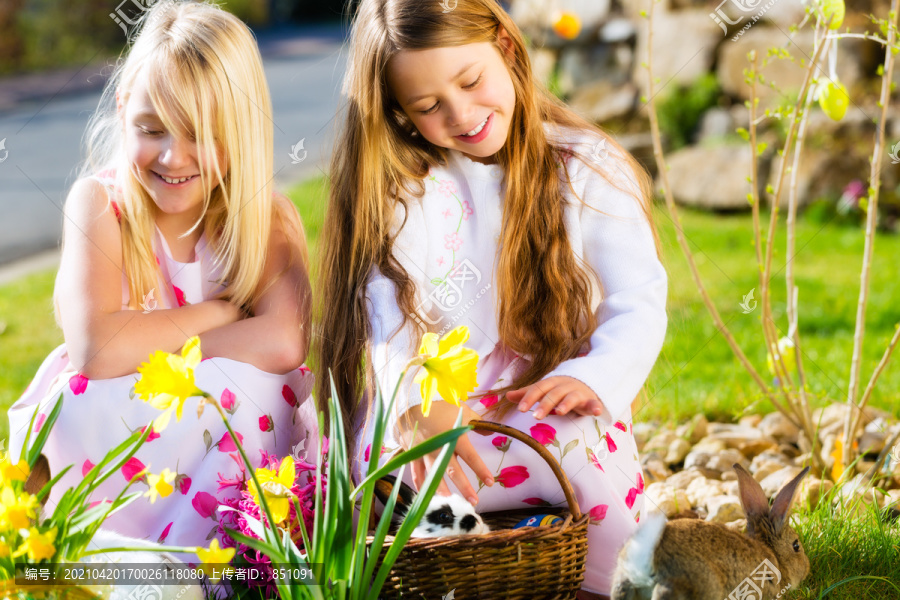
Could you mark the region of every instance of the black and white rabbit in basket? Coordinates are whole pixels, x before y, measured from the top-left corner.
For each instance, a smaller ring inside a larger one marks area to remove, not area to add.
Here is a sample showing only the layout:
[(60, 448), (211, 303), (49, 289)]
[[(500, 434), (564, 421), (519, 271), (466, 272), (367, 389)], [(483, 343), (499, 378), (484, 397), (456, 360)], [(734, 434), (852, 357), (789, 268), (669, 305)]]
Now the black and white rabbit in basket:
[[(739, 465), (735, 463), (740, 492), (740, 500), (747, 517), (747, 534), (699, 519), (681, 518), (668, 521), (662, 513), (653, 513), (642, 519), (636, 531), (620, 551), (612, 585), (612, 600), (719, 600), (732, 597), (769, 599), (779, 597), (784, 588), (797, 587), (809, 572), (810, 564), (796, 533), (788, 523), (789, 509), (800, 482), (809, 470), (808, 466), (779, 491), (770, 508), (768, 500), (759, 483)], [(752, 596), (738, 590), (750, 591), (755, 586)]]
[[(454, 493), (449, 496), (433, 496), (420, 522), (412, 534), (412, 538), (451, 536), (488, 533), (490, 530), (471, 504), (459, 494)], [(400, 487), (392, 517), (392, 521), (396, 526), (403, 521), (418, 493), (401, 480)], [(386, 503), (397, 482), (394, 476), (388, 475), (376, 481), (375, 494), (382, 504)]]

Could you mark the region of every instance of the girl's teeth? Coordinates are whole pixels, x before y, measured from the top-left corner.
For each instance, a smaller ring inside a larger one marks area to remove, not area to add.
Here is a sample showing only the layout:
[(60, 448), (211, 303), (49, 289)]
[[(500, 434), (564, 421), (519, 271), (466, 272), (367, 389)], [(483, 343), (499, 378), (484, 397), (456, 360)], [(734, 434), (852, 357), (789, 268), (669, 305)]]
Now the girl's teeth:
[(175, 184), (183, 182), (188, 180), (192, 178), (193, 176), (181, 178), (179, 179), (173, 179), (160, 175), (161, 178), (168, 183), (173, 184)]
[(466, 137), (471, 137), (480, 133), (486, 124), (488, 119), (486, 118), (485, 120), (474, 129), (470, 132), (462, 135)]

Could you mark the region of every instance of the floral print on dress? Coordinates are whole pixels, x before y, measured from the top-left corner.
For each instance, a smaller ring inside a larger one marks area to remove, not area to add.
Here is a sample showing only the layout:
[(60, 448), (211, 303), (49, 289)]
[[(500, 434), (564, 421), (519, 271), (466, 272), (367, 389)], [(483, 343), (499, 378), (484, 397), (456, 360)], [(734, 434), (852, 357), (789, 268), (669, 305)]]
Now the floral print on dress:
[(444, 247), (455, 252), (455, 251), (459, 250), (463, 243), (462, 239), (457, 232), (446, 234), (444, 237), (445, 242)]
[(83, 394), (86, 390), (88, 385), (89, 379), (81, 373), (76, 373), (69, 381), (69, 386), (73, 394), (79, 395)]

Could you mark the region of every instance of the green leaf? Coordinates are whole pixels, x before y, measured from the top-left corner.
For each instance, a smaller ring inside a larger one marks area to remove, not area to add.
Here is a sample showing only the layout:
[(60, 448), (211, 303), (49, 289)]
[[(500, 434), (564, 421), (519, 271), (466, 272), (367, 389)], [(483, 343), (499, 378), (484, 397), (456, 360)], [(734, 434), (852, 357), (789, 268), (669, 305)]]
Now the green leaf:
[(745, 141), (749, 141), (749, 133), (746, 129), (742, 127), (739, 127), (735, 130)]

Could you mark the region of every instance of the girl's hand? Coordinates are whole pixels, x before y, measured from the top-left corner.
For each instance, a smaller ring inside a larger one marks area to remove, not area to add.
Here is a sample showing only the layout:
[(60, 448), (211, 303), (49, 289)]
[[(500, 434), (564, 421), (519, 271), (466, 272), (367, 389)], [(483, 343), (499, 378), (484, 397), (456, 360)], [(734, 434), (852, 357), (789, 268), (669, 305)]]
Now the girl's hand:
[(522, 412), (527, 412), (533, 405), (538, 404), (534, 412), (534, 417), (539, 420), (555, 409), (556, 414), (563, 415), (571, 411), (584, 416), (599, 416), (604, 410), (603, 404), (599, 398), (587, 385), (576, 379), (566, 376), (555, 376), (540, 381), (520, 389), (511, 391), (506, 394), (506, 398), (512, 402), (518, 402), (518, 409)]
[[(436, 401), (432, 403), (429, 415), (425, 418), (419, 406), (414, 407), (401, 416), (399, 423), (401, 442), (404, 448), (408, 449), (425, 440), (453, 428), (461, 408), (463, 412), (462, 424), (466, 425), (470, 421), (481, 417), (465, 404), (459, 407), (443, 401)], [(460, 466), (458, 458), (465, 462), (480, 480), (490, 487), (494, 482), (492, 474), (468, 439), (468, 433), (458, 439), (454, 454), (449, 463), (445, 473), (465, 498), (474, 506), (478, 503), (477, 493)], [(412, 462), (412, 475), (414, 487), (419, 490), (424, 483), (437, 458), (439, 450)], [(450, 490), (443, 479), (437, 491), (438, 495), (450, 495)], [(479, 434), (489, 436), (489, 431)], [(417, 433), (413, 437), (414, 427)]]

